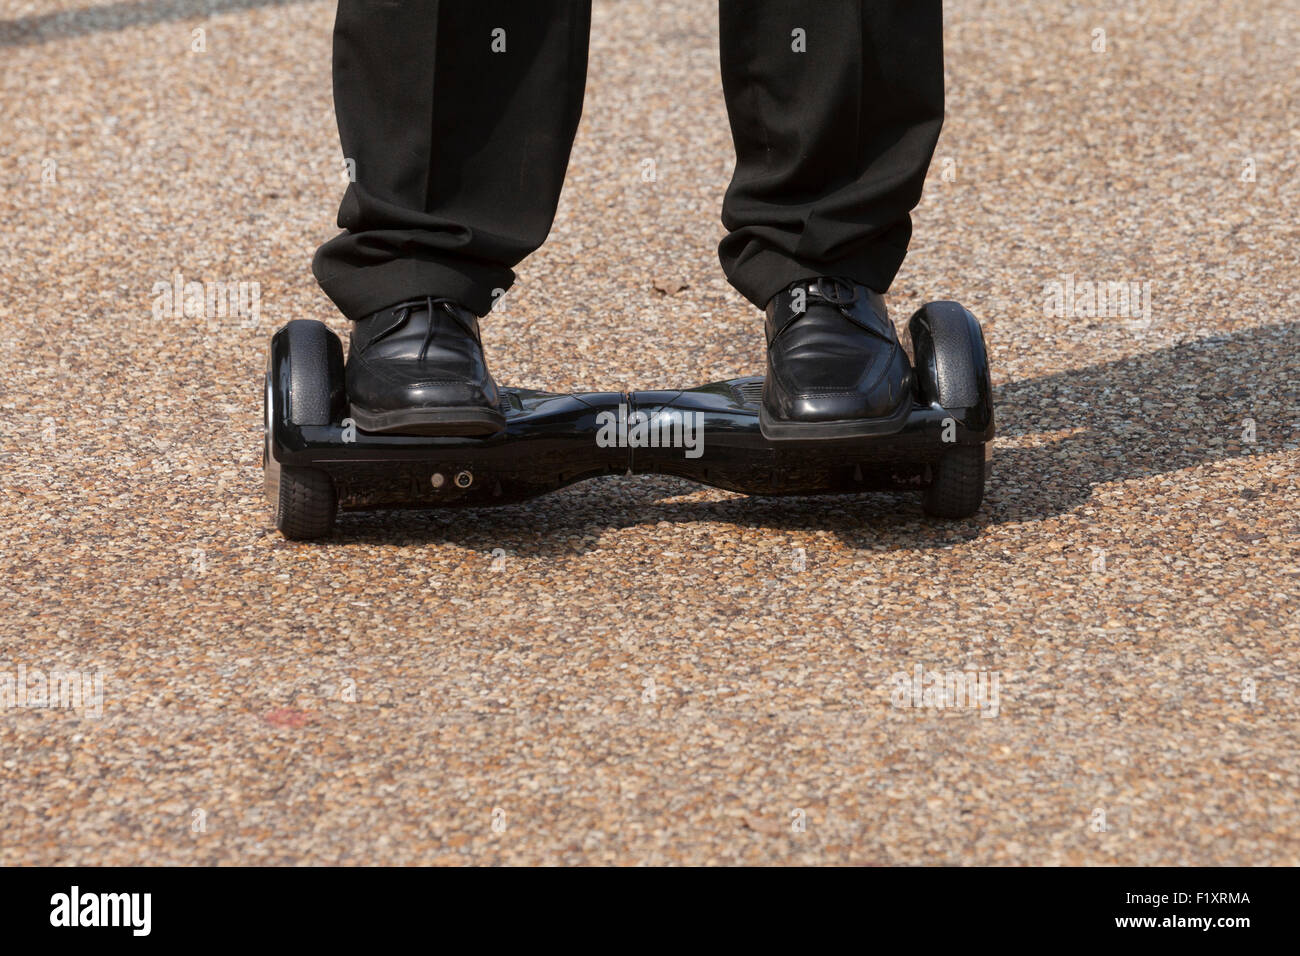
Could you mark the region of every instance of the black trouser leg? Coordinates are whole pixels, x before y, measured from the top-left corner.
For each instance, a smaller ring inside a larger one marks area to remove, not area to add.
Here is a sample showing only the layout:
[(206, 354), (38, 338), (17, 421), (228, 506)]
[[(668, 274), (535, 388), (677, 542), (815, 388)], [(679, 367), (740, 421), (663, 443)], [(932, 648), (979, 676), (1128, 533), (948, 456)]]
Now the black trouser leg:
[[(722, 77), (737, 156), (736, 170), (723, 203), (723, 223), (729, 231), (718, 251), (729, 282), (761, 309), (773, 295), (797, 279), (820, 275), (843, 275), (884, 293), (903, 261), (911, 231), (909, 212), (917, 204), (943, 119), (942, 0), (720, 0)], [(807, 52), (797, 52), (796, 30), (802, 30)]]
[(509, 288), (514, 278), (512, 267), (542, 243), (552, 223), (583, 101), (591, 0), (339, 0), (334, 33), (334, 99), (344, 156), (355, 161), (355, 181), (349, 185), (339, 210), (338, 225), (346, 231), (318, 249), (312, 269), (321, 286), (346, 316), (355, 320), (397, 302), (426, 295), (453, 297), (481, 316), (491, 308), (494, 290)]

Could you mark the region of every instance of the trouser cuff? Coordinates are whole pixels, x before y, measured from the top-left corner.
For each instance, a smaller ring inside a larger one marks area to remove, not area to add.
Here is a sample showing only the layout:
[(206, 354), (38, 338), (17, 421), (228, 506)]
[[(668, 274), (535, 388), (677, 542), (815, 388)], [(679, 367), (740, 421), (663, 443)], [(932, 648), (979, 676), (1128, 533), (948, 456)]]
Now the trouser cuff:
[(323, 276), (324, 268), (319, 254), (313, 264), (313, 272), (322, 289), (348, 319), (355, 321), (400, 302), (430, 295), (451, 298), (480, 317), (487, 315), (494, 303), (493, 290), (509, 288), (514, 279), (512, 270), (478, 264), (402, 259), (362, 266), (354, 266)]
[(887, 292), (906, 255), (906, 249), (890, 245), (878, 245), (847, 258), (831, 261), (802, 261), (772, 250), (760, 250), (727, 270), (727, 278), (735, 288), (759, 309), (765, 309), (771, 298), (797, 280), (823, 276), (838, 276), (850, 279), (883, 294)]

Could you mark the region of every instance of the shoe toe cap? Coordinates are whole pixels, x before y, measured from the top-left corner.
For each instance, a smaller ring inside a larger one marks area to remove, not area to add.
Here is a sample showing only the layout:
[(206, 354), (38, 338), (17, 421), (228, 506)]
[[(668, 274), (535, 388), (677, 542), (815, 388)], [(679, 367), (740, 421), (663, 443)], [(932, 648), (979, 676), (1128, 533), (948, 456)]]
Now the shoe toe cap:
[(376, 410), (466, 406), (494, 407), (497, 400), (497, 390), (491, 380), (478, 381), (417, 362), (386, 362), (381, 365), (372, 362), (348, 367), (347, 384), (348, 394), (354, 403)]

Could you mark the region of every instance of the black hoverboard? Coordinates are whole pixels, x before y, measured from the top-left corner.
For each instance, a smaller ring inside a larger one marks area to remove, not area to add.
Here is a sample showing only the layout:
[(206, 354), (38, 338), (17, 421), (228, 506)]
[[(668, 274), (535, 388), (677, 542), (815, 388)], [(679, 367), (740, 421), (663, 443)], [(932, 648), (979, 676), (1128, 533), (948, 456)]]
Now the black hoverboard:
[(272, 336), (266, 377), (264, 467), (266, 492), (279, 530), (287, 539), (306, 540), (328, 535), (339, 509), (480, 507), (516, 503), (590, 478), (613, 475), (668, 474), (748, 495), (800, 495), (902, 490), (923, 492), (925, 513), (938, 518), (963, 519), (979, 510), (990, 460), (994, 421), (988, 363), (982, 329), (969, 311), (953, 301), (927, 303), (908, 320), (915, 359), (912, 409), (890, 433), (850, 439), (768, 440), (759, 427), (760, 376), (744, 377), (681, 390), (557, 394), (518, 388), (501, 389), (506, 428), (488, 437), (438, 437), (368, 433), (357, 429), (348, 412), (341, 341), (323, 322), (292, 320)]

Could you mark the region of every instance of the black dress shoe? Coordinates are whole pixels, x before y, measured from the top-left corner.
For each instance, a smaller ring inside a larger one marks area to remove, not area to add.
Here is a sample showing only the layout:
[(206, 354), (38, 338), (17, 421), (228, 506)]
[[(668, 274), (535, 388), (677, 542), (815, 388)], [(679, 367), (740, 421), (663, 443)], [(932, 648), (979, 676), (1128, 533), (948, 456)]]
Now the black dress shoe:
[(902, 427), (911, 408), (912, 371), (881, 296), (865, 286), (840, 278), (816, 278), (797, 281), (770, 301), (765, 312), (768, 358), (760, 411), (761, 433), (770, 440), (839, 439), (892, 433)]
[(476, 315), (447, 298), (428, 297), (391, 306), (354, 323), (346, 369), (346, 385), (353, 420), (363, 431), (442, 436), (485, 435), (502, 430), (506, 421), (498, 406), (501, 397), (485, 363)]

